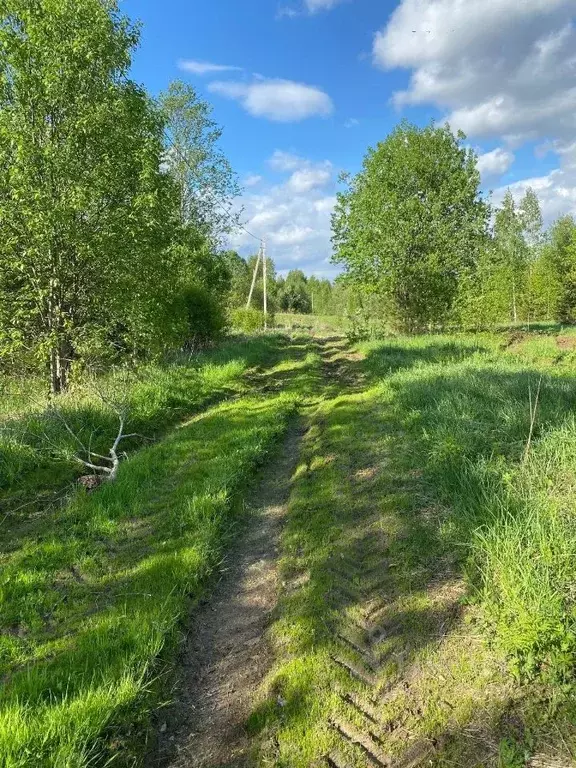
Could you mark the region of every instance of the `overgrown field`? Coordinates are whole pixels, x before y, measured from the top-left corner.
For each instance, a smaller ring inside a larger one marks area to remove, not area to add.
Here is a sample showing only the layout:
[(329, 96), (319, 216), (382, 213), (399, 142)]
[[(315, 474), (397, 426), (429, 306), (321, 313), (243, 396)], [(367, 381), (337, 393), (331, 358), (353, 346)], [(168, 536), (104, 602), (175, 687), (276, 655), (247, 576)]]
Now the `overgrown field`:
[(56, 504), (68, 493), (70, 485), (79, 475), (88, 472), (74, 457), (88, 459), (80, 443), (97, 453), (107, 455), (118, 430), (118, 409), (126, 414), (126, 433), (138, 433), (137, 437), (122, 443), (121, 449), (129, 451), (160, 436), (170, 427), (209, 404), (225, 398), (240, 395), (249, 389), (248, 375), (260, 367), (270, 367), (282, 358), (282, 341), (276, 336), (260, 336), (247, 341), (230, 341), (213, 351), (193, 356), (182, 355), (167, 363), (118, 370), (114, 373), (98, 376), (80, 375), (67, 393), (57, 399), (57, 408), (49, 409), (45, 383), (40, 379), (18, 379), (6, 377), (0, 381), (0, 503), (11, 516), (8, 529), (21, 517), (27, 519), (33, 510)]
[[(79, 471), (70, 455), (78, 449), (62, 420), (43, 410), (39, 396), (13, 395), (3, 418), (3, 443), (5, 511), (0, 542), (0, 764), (9, 768), (81, 768), (106, 764), (137, 765), (142, 755), (150, 712), (164, 693), (164, 671), (174, 652), (183, 617), (206, 590), (230, 539), (238, 533), (253, 478), (300, 405), (309, 422), (292, 488), (280, 559), (282, 591), (270, 633), (277, 657), (248, 724), (254, 746), (254, 764), (292, 768), (395, 765), (478, 766), (570, 765), (575, 757), (576, 590), (574, 585), (576, 480), (576, 333), (547, 327), (534, 332), (394, 338), (366, 343), (270, 335), (228, 345), (203, 358), (139, 372), (122, 391), (133, 420), (128, 427), (145, 435), (126, 445), (130, 458), (121, 465), (118, 480), (89, 494), (70, 485)], [(126, 377), (78, 388), (60, 401), (66, 423), (105, 448), (115, 429), (115, 413), (107, 404)], [(66, 491), (66, 502), (48, 503)]]
[(517, 334), (404, 338), (335, 348), (332, 364), (337, 370), (305, 441), (300, 467), (295, 478), (282, 564), (285, 590), (271, 635), (279, 658), (249, 724), (259, 746), (256, 763), (286, 767), (393, 765), (524, 766), (535, 755), (534, 765), (571, 765), (576, 753), (574, 690), (576, 647), (575, 557), (576, 335)]
[[(3, 519), (0, 570), (0, 764), (8, 768), (52, 766), (60, 768), (104, 764), (111, 756), (129, 766), (133, 755), (142, 756), (147, 715), (163, 687), (153, 681), (160, 670), (157, 661), (176, 640), (179, 625), (192, 601), (197, 600), (243, 515), (242, 493), (282, 433), (318, 364), (308, 345), (282, 337), (270, 337), (226, 348), (195, 365), (180, 364), (146, 373), (147, 381), (133, 385), (128, 394), (136, 422), (157, 430), (216, 396), (232, 395), (224, 403), (203, 410), (159, 441), (144, 447), (121, 465), (117, 481), (89, 494), (77, 490), (64, 505), (41, 507), (38, 503)], [(71, 397), (63, 402), (69, 422), (86, 430), (99, 428), (103, 438), (111, 415), (103, 408)], [(64, 474), (48, 451), (42, 476), (32, 475), (34, 493), (61, 485)], [(48, 423), (46, 413), (28, 415), (23, 401), (16, 419)], [(18, 486), (24, 493), (31, 474), (20, 471)], [(66, 437), (59, 421), (52, 442)], [(40, 441), (29, 449), (44, 459)]]

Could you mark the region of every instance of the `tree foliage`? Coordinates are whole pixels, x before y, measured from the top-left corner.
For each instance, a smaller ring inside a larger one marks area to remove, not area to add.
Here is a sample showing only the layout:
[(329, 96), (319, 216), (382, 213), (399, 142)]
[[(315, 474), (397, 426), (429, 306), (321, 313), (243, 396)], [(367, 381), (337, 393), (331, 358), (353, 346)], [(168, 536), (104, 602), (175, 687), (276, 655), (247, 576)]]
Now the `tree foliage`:
[(144, 92), (127, 77), (131, 53), (138, 40), (138, 32), (119, 12), (114, 0), (5, 0), (0, 37), (0, 298), (3, 308), (3, 346), (13, 351), (33, 343), (39, 355), (50, 360), (52, 389), (57, 392), (65, 386), (69, 362), (88, 337), (98, 336), (132, 350), (162, 346), (171, 327), (166, 321), (170, 298), (171, 250), (176, 191), (170, 178), (159, 170), (164, 150), (162, 120)]
[(233, 211), (233, 200), (240, 193), (237, 180), (228, 160), (218, 146), (223, 130), (211, 118), (212, 107), (205, 101), (199, 98), (192, 86), (179, 81), (171, 82), (167, 91), (160, 96), (160, 106), (165, 123), (168, 146), (165, 160), (166, 166), (176, 182), (180, 191), (180, 217), (182, 223), (208, 240), (212, 248), (221, 248), (223, 238), (237, 225), (240, 217), (238, 212)]
[(454, 136), (448, 127), (429, 126), (421, 129), (404, 122), (374, 149), (369, 150), (360, 173), (349, 180), (347, 190), (339, 194), (333, 222), (334, 261), (343, 265), (352, 279), (378, 294), (398, 325), (410, 331), (444, 321), (451, 312), (463, 275), (473, 270), (486, 229), (488, 209), (479, 192), (480, 179), (474, 153), (463, 146), (464, 134)]
[(550, 229), (549, 235), (542, 251), (542, 270), (545, 274), (543, 281), (543, 287), (547, 292), (547, 302), (551, 317), (558, 322), (564, 323), (576, 321), (576, 222), (572, 216), (563, 216), (555, 222)]
[(278, 287), (278, 298), (280, 309), (285, 312), (303, 313), (306, 314), (311, 312), (312, 306), (311, 296), (309, 292), (308, 280), (301, 270), (291, 270), (287, 275), (285, 279), (280, 279)]
[(179, 82), (172, 85), (157, 105), (129, 76), (131, 57), (139, 37), (138, 29), (119, 11), (117, 0), (4, 0), (0, 22), (0, 333), (0, 358), (21, 360), (25, 354), (50, 370), (51, 391), (57, 393), (66, 387), (71, 364), (92, 354), (150, 356), (167, 348), (217, 336), (224, 326), (223, 308), (230, 286), (230, 271), (218, 244), (236, 220), (229, 212), (237, 187), (234, 174), (218, 146), (220, 130), (210, 117), (210, 106), (198, 99), (193, 89)]

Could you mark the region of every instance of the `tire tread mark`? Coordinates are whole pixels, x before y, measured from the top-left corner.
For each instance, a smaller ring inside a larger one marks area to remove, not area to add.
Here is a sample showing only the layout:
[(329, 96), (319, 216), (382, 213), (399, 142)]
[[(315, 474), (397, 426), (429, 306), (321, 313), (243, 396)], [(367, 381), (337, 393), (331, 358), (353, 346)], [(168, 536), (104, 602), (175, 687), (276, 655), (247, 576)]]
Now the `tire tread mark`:
[(358, 747), (374, 768), (392, 768), (392, 763), (389, 757), (383, 754), (378, 744), (369, 736), (352, 725), (341, 721), (331, 720), (330, 725), (344, 740)]

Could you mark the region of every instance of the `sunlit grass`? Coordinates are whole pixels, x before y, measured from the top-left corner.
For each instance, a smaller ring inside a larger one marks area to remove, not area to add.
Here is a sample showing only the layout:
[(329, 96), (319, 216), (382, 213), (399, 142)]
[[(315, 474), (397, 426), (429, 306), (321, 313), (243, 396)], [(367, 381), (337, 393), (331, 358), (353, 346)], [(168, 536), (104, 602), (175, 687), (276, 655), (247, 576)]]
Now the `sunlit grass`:
[(224, 542), (234, 529), (234, 504), (239, 490), (281, 434), (294, 405), (293, 397), (280, 396), (266, 399), (244, 398), (214, 409), (188, 423), (159, 444), (143, 450), (122, 467), (116, 484), (103, 487), (92, 496), (80, 495), (47, 526), (42, 535), (3, 557), (0, 581), (3, 633), (0, 645), (0, 671), (6, 675), (0, 698), (0, 758), (4, 766), (83, 766), (107, 724), (122, 720), (122, 711), (144, 695), (156, 659), (172, 635), (188, 599), (197, 597), (208, 574), (215, 567)]
[[(115, 764), (130, 765), (142, 756), (149, 713), (162, 693), (163, 660), (169, 660), (179, 635), (179, 624), (204, 591), (230, 539), (237, 534), (243, 517), (243, 494), (285, 430), (288, 419), (317, 376), (318, 360), (306, 343), (271, 337), (262, 348), (249, 350), (252, 365), (234, 369), (251, 374), (237, 384), (236, 396), (187, 420), (161, 440), (136, 452), (121, 465), (116, 483), (103, 485), (91, 495), (78, 490), (65, 506), (45, 512), (41, 518), (26, 520), (7, 539), (0, 563), (0, 764), (4, 768), (81, 768), (104, 764), (112, 757)], [(221, 366), (237, 366), (235, 359), (205, 365), (201, 374), (209, 381), (231, 381)], [(161, 413), (162, 402), (154, 402), (146, 417)], [(169, 371), (158, 387), (170, 387), (174, 382)]]
[(6, 377), (0, 384), (3, 396), (0, 400), (0, 500), (7, 511), (22, 512), (26, 518), (35, 507), (40, 509), (59, 498), (73, 480), (86, 471), (73, 459), (80, 449), (78, 443), (65, 427), (63, 419), (81, 441), (98, 453), (106, 455), (118, 430), (118, 417), (113, 408), (120, 408), (127, 413), (126, 432), (142, 435), (123, 443), (122, 448), (130, 453), (136, 448), (161, 435), (169, 428), (212, 402), (241, 394), (248, 389), (247, 375), (257, 368), (269, 369), (281, 358), (283, 346), (287, 341), (273, 335), (227, 342), (215, 350), (192, 356), (182, 355), (169, 362), (143, 365), (129, 369), (120, 369), (97, 376), (85, 372), (76, 378), (69, 392), (56, 400), (57, 415), (49, 411), (45, 385), (37, 379), (24, 380)]
[[(573, 567), (576, 556), (576, 528), (573, 521), (576, 487), (576, 372), (572, 350), (552, 335), (486, 334), (387, 339), (358, 345), (346, 368), (362, 385), (337, 391), (329, 387), (308, 436), (290, 502), (291, 517), (284, 539), (282, 566), (286, 588), (272, 635), (279, 658), (249, 723), (261, 748), (258, 759), (285, 768), (304, 768), (337, 749), (342, 765), (365, 766), (363, 750), (343, 741), (329, 723), (343, 719), (374, 735), (382, 753), (408, 760), (409, 745), (437, 745), (433, 765), (518, 767), (537, 751), (568, 761), (576, 752), (572, 680), (576, 663), (576, 594)], [(379, 614), (384, 636), (375, 648), (382, 665), (372, 685), (353, 678), (330, 660), (343, 652), (362, 666), (363, 658), (337, 637), (341, 629), (354, 634), (368, 602), (379, 596), (385, 600)], [(382, 582), (374, 592), (363, 590), (362, 564), (379, 570)], [(337, 694), (338, 689), (358, 695), (377, 720), (371, 721)], [(533, 429), (530, 418), (539, 394)]]
[(318, 335), (343, 334), (349, 329), (350, 324), (347, 318), (338, 316), (289, 313), (277, 313), (275, 317), (276, 326), (280, 329), (287, 329), (299, 331), (310, 331)]

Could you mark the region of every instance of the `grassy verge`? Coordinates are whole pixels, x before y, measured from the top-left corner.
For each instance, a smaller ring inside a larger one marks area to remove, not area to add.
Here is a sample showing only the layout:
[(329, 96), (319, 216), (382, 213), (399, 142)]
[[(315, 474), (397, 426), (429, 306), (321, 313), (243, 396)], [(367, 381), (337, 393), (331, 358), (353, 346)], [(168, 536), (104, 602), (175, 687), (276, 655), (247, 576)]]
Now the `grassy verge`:
[(461, 359), (454, 358), (456, 352), (445, 346), (446, 362), (422, 366), (420, 362), (435, 342), (365, 346), (367, 369), (377, 371), (386, 359), (396, 359), (401, 348), (405, 366), (384, 383), (408, 446), (409, 466), (421, 469), (423, 493), (446, 510), (440, 533), (457, 547), (467, 561), (469, 577), (497, 640), (522, 678), (543, 677), (564, 684), (572, 678), (576, 660), (573, 578), (569, 568), (576, 552), (576, 535), (571, 516), (575, 494), (572, 468), (574, 464), (576, 389), (574, 349), (563, 349), (553, 337), (528, 337), (503, 350), (475, 349), (464, 342), (456, 343)]
[(254, 393), (239, 396), (199, 414), (153, 445), (143, 448), (121, 466), (116, 483), (103, 486), (91, 495), (78, 491), (69, 504), (14, 531), (0, 559), (0, 764), (9, 768), (77, 768), (107, 764), (133, 765), (143, 749), (143, 731), (161, 689), (154, 681), (164, 666), (157, 662), (170, 651), (178, 636), (178, 623), (206, 587), (207, 580), (220, 561), (227, 541), (237, 532), (243, 506), (240, 500), (256, 470), (278, 441), (303, 392), (313, 387), (317, 360), (306, 343), (277, 341), (275, 356), (283, 360), (266, 371), (253, 371), (246, 384)]
[[(288, 340), (280, 336), (269, 335), (242, 341), (227, 342), (217, 349), (200, 355), (179, 358), (170, 363), (142, 366), (134, 370), (120, 370), (92, 381), (85, 378), (76, 381), (69, 393), (59, 399), (57, 405), (59, 416), (50, 412), (40, 382), (35, 380), (23, 381), (8, 378), (1, 382), (2, 394), (0, 409), (0, 502), (10, 518), (3, 528), (9, 530), (67, 494), (69, 484), (86, 471), (73, 458), (79, 445), (65, 427), (63, 419), (85, 445), (89, 444), (96, 453), (107, 454), (118, 429), (118, 417), (109, 403), (117, 405), (128, 413), (126, 433), (140, 433), (147, 438), (155, 438), (165, 433), (167, 429), (211, 403), (246, 392), (250, 385), (246, 376), (253, 371), (271, 369), (286, 352)], [(140, 437), (122, 443), (122, 448), (129, 452), (148, 442)]]
[(123, 465), (117, 483), (103, 488), (91, 496), (79, 494), (38, 540), (30, 541), (3, 557), (1, 583), (3, 633), (0, 640), (0, 668), (4, 674), (0, 703), (0, 757), (4, 766), (82, 766), (106, 747), (97, 741), (107, 726), (122, 721), (147, 690), (156, 658), (171, 637), (190, 596), (196, 598), (234, 525), (234, 502), (243, 484), (280, 435), (294, 406), (293, 398), (280, 396), (268, 399), (246, 398), (216, 408), (187, 424), (159, 444), (141, 451), (133, 460)]
[[(284, 542), (283, 570), (286, 589), (272, 633), (280, 659), (249, 725), (259, 736), (261, 762), (293, 768), (313, 765), (344, 766), (425, 764), (517, 768), (538, 754), (537, 764), (570, 764), (576, 753), (573, 700), (575, 615), (573, 565), (576, 535), (573, 523), (576, 384), (572, 346), (552, 337), (487, 337), (427, 337), (363, 344), (344, 363), (350, 384), (336, 399), (330, 390), (314, 421), (290, 501), (291, 518)], [(539, 389), (538, 405), (533, 425), (534, 404)]]

